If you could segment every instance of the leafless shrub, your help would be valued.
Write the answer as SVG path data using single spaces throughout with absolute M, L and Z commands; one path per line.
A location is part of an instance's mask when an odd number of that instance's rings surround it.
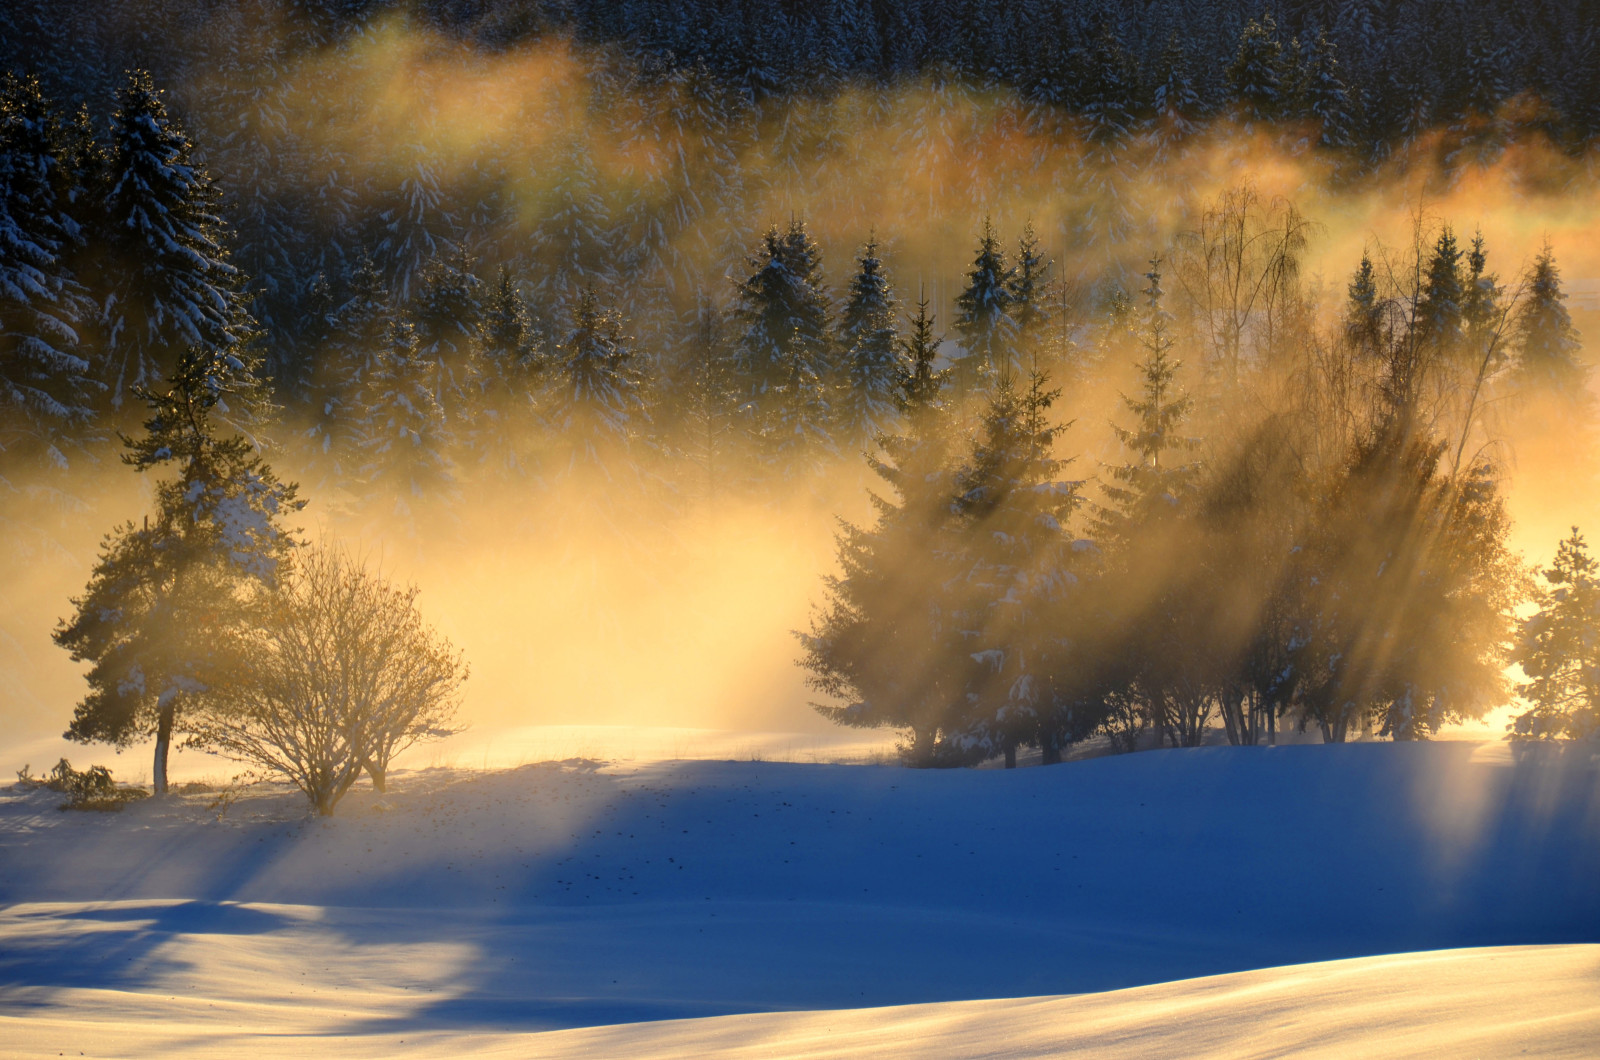
M 291 575 L 263 601 L 261 620 L 232 647 L 237 663 L 199 739 L 221 752 L 286 777 L 304 792 L 319 815 L 328 815 L 365 769 L 380 791 L 392 757 L 420 739 L 448 736 L 468 669 L 460 653 L 425 624 L 415 605 L 417 588 L 395 586 L 338 547 L 316 546 L 303 550 Z

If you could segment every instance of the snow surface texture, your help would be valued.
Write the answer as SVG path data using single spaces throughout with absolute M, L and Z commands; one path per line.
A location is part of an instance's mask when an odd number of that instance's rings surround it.
M 558 1056 L 1050 1055 L 1080 1044 L 1102 1054 L 1277 1052 L 1314 1044 L 1329 1055 L 1416 1051 L 1584 1053 L 1600 1035 L 1600 947 L 1600 923 L 1600 777 L 1586 755 L 1514 761 L 1465 743 L 1169 751 L 1091 760 L 1043 770 L 922 772 L 891 767 L 711 762 L 660 763 L 617 774 L 577 760 L 480 775 L 440 769 L 402 774 L 386 798 L 358 792 L 332 821 L 307 820 L 297 795 L 249 796 L 218 820 L 201 794 L 174 805 L 137 804 L 119 816 L 61 813 L 49 792 L 0 795 L 0 1052 L 103 1055 L 208 1054 L 463 1055 L 466 1051 Z M 1497 947 L 1268 971 L 1249 970 L 1454 947 Z

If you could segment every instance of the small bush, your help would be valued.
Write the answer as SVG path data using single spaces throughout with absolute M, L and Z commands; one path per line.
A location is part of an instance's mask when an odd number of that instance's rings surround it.
M 117 785 L 107 767 L 96 765 L 82 771 L 74 770 L 67 759 L 63 758 L 43 777 L 34 777 L 26 764 L 17 774 L 19 785 L 28 788 L 44 788 L 68 795 L 68 800 L 60 809 L 104 811 L 117 811 L 129 802 L 148 797 L 148 793 L 142 789 Z

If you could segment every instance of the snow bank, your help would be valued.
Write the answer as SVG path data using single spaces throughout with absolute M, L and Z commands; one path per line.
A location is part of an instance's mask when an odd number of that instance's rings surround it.
M 1521 761 L 1459 743 L 1154 752 L 1023 771 L 916 772 L 892 767 L 710 762 L 667 763 L 616 773 L 579 761 L 479 774 L 442 770 L 403 773 L 390 796 L 354 795 L 333 821 L 308 820 L 293 793 L 248 797 L 219 821 L 198 795 L 172 806 L 140 804 L 115 817 L 58 812 L 49 794 L 0 794 L 0 1009 L 40 1049 L 107 1018 L 155 1053 L 182 1037 L 199 1049 L 221 1025 L 327 1036 L 378 1056 L 424 1035 L 445 1053 L 533 1035 L 544 1055 L 682 1055 L 744 1046 L 775 1033 L 804 1055 L 821 1027 L 897 1036 L 925 1023 L 969 1056 L 994 1014 L 961 1005 L 891 1014 L 739 1015 L 788 1010 L 837 1010 L 1142 989 L 1115 997 L 993 1002 L 1042 1034 L 995 1055 L 1043 1055 L 1084 1030 L 1084 1006 L 1105 1003 L 1105 1042 L 1119 1042 L 1116 1019 L 1151 1035 L 1183 1032 L 1219 1054 L 1282 1002 L 1309 1036 L 1336 1035 L 1347 1004 L 1391 1011 L 1395 1036 L 1430 1012 L 1384 989 L 1342 985 L 1344 972 L 1307 971 L 1150 987 L 1175 980 L 1407 951 L 1600 942 L 1600 778 L 1587 758 Z M 1593 998 L 1595 950 L 1560 948 L 1462 956 L 1436 993 L 1440 1013 L 1473 1011 L 1471 961 L 1512 959 L 1514 982 L 1577 976 Z M 1479 1014 L 1476 1034 L 1514 1034 L 1518 1021 L 1548 1011 L 1554 1047 L 1591 1012 L 1557 991 L 1548 1008 Z M 1205 997 L 1235 998 L 1239 1014 L 1211 1021 L 1150 1014 Z M 1380 984 L 1413 967 L 1424 998 L 1429 957 L 1363 965 Z M 691 1027 L 581 1032 L 562 1029 L 704 1017 Z M 1336 1013 L 1314 1012 L 1323 996 L 1339 998 Z

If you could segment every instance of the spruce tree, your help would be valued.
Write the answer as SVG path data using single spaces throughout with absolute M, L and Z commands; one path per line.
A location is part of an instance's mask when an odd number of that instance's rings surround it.
M 1346 149 L 1354 145 L 1354 112 L 1349 90 L 1340 74 L 1335 45 L 1325 34 L 1319 32 L 1313 47 L 1306 88 L 1306 106 L 1310 117 L 1319 124 L 1318 146 L 1332 150 Z
M 360 413 L 353 454 L 354 478 L 368 505 L 388 501 L 391 512 L 415 534 L 421 504 L 452 502 L 456 497 L 456 474 L 450 451 L 455 441 L 447 416 L 434 397 L 431 367 L 419 352 L 412 326 L 401 319 L 393 321 L 357 396 Z
M 530 315 L 510 269 L 503 266 L 483 308 L 478 339 L 482 362 L 477 403 L 480 413 L 472 444 L 481 465 L 499 474 L 522 475 L 530 471 L 529 443 L 533 428 L 533 410 L 548 364 L 538 340 Z
M 80 336 L 94 309 L 68 264 L 83 237 L 72 211 L 72 199 L 81 190 L 72 170 L 66 131 L 33 77 L 20 78 L 8 73 L 0 76 L 0 451 L 13 458 L 24 455 L 47 465 L 62 466 L 92 420 L 94 388 L 88 352 Z
M 218 192 L 184 132 L 170 116 L 147 71 L 134 71 L 118 92 L 103 233 L 107 253 L 97 289 L 104 289 L 110 401 L 117 408 L 133 386 L 146 387 L 172 368 L 170 353 L 193 345 L 218 354 L 248 337 L 250 327 L 240 273 L 228 260 L 225 227 L 217 211 Z
M 965 708 L 947 741 L 954 749 L 980 759 L 1003 754 L 1007 768 L 1014 767 L 1019 746 L 1040 746 L 1047 762 L 1058 761 L 1067 744 L 1088 734 L 1094 724 L 1075 696 L 1059 697 L 1051 677 L 1070 671 L 1060 657 L 1071 649 L 1074 631 L 1057 620 L 1062 612 L 1060 597 L 1077 586 L 1064 526 L 1079 504 L 1080 483 L 1059 480 L 1064 465 L 1052 452 L 1063 427 L 1048 422 L 1047 413 L 1058 392 L 1046 388 L 1043 375 L 1031 372 L 1026 391 L 1019 392 L 1009 379 L 1003 379 L 990 395 L 970 456 L 955 477 L 959 540 L 957 547 L 961 636 L 971 662 Z
M 820 285 L 820 259 L 801 222 L 795 221 L 785 234 L 773 227 L 765 236 L 760 254 L 751 263 L 755 271 L 739 286 L 735 316 L 743 330 L 734 352 L 734 366 L 746 428 L 759 459 L 787 475 L 813 467 L 818 456 L 833 446 L 828 431 L 832 413 L 827 396 L 832 374 L 828 348 L 826 296 Z
M 349 488 L 357 477 L 363 459 L 359 454 L 362 425 L 367 411 L 361 403 L 372 395 L 368 385 L 376 371 L 396 321 L 390 294 L 371 257 L 363 252 L 346 281 L 347 295 L 328 317 L 323 347 L 314 361 L 310 379 L 310 421 L 306 431 L 311 466 L 319 489 Z
M 415 296 L 406 307 L 406 315 L 415 332 L 418 353 L 430 374 L 434 398 L 449 419 L 453 431 L 460 436 L 469 436 L 476 413 L 475 397 L 479 388 L 478 337 L 484 311 L 481 299 L 481 282 L 474 272 L 471 257 L 463 249 L 430 260 L 421 270 Z
M 141 472 L 172 468 L 177 474 L 155 486 L 155 518 L 119 526 L 106 540 L 84 595 L 73 600 L 75 615 L 58 626 L 53 639 L 78 661 L 89 662 L 89 695 L 78 705 L 66 737 L 83 742 L 101 741 L 123 746 L 142 736 L 155 736 L 153 779 L 157 796 L 167 791 L 167 759 L 173 737 L 186 731 L 186 720 L 215 684 L 230 631 L 247 621 L 252 597 L 275 584 L 295 540 L 279 520 L 302 507 L 293 484 L 280 483 L 248 440 L 218 433 L 216 413 L 264 402 L 264 390 L 245 352 L 192 346 L 183 353 L 164 388 L 136 391 L 152 410 L 142 438 L 126 440 L 125 463 Z
M 858 259 L 857 273 L 852 278 L 842 316 L 838 341 L 848 372 L 847 385 L 841 397 L 839 418 L 843 442 L 854 449 L 862 449 L 894 426 L 901 380 L 905 372 L 894 322 L 894 295 L 873 239 L 869 239 Z
M 1247 120 L 1254 122 L 1269 122 L 1280 116 L 1287 104 L 1283 46 L 1278 37 L 1276 23 L 1271 14 L 1266 14 L 1259 20 L 1251 19 L 1242 31 L 1236 53 L 1226 72 L 1227 84 L 1233 97 L 1241 107 Z
M 953 526 L 956 515 L 948 456 L 953 434 L 949 407 L 944 395 L 949 372 L 936 370 L 937 346 L 927 300 L 922 298 L 903 345 L 903 356 L 909 367 L 899 384 L 903 432 L 883 437 L 880 454 L 867 456 L 868 464 L 887 489 L 871 495 L 876 517 L 869 527 L 842 522 L 837 539 L 841 574 L 825 578 L 825 604 L 813 617 L 808 632 L 799 634 L 809 687 L 844 703 L 815 705 L 820 714 L 839 724 L 867 728 L 895 727 L 908 733 L 900 752 L 908 765 L 921 766 L 960 764 L 945 739 L 953 731 L 964 696 L 967 668 L 949 584 L 956 573 Z
M 1025 354 L 1034 354 L 1050 322 L 1050 314 L 1045 300 L 1052 262 L 1041 248 L 1031 220 L 1024 225 L 1008 288 L 1011 306 L 1010 314 L 1015 323 L 1018 349 Z
M 1547 387 L 1577 402 L 1584 397 L 1588 368 L 1581 360 L 1582 346 L 1566 306 L 1558 268 L 1550 244 L 1546 242 L 1528 271 L 1524 283 L 1526 294 L 1515 321 L 1513 342 L 1517 358 L 1517 373 L 1525 385 Z
M 584 291 L 573 314 L 574 330 L 557 349 L 551 379 L 550 422 L 567 450 L 563 474 L 594 475 L 598 481 L 609 482 L 639 475 L 632 451 L 645 416 L 640 375 L 619 315 L 602 307 L 592 289 Z
M 1014 270 L 1007 262 L 1002 246 L 990 220 L 986 217 L 966 287 L 957 299 L 957 314 L 953 325 L 964 349 L 963 356 L 956 362 L 954 380 L 959 393 L 966 394 L 990 379 L 1015 379 L 1016 361 L 1016 323 L 1011 314 Z
M 1452 352 L 1458 349 L 1462 338 L 1464 285 L 1461 267 L 1462 254 L 1450 227 L 1446 226 L 1440 233 L 1425 268 L 1422 287 L 1416 303 L 1414 324 L 1420 344 L 1433 346 L 1443 351 Z
M 1530 708 L 1516 716 L 1509 728 L 1511 740 L 1594 739 L 1600 735 L 1600 581 L 1599 570 L 1576 526 L 1569 537 L 1560 543 L 1553 564 L 1541 573 L 1548 587 L 1536 591 L 1537 612 L 1520 621 L 1510 660 L 1520 666 L 1526 678 L 1517 691 Z

